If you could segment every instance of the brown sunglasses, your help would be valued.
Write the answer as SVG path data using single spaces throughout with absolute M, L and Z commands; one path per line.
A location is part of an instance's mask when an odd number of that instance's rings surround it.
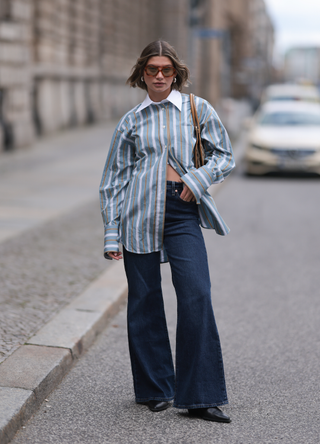
M 170 77 L 176 74 L 176 71 L 174 67 L 170 65 L 162 67 L 158 67 L 153 65 L 149 65 L 145 67 L 145 73 L 149 76 L 153 76 L 153 77 L 157 76 L 160 71 L 164 77 Z

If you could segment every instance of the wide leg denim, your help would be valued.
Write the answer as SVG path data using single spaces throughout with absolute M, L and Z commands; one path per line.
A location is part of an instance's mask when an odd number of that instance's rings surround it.
M 228 403 L 225 382 L 221 347 L 211 302 L 211 287 L 206 250 L 198 219 L 197 204 L 183 201 L 180 197 L 182 190 L 182 183 L 167 182 L 167 193 L 164 235 L 164 244 L 171 268 L 173 284 L 176 292 L 178 309 L 176 341 L 176 365 L 174 369 L 165 316 L 161 285 L 160 262 L 160 252 L 145 254 L 135 254 L 124 249 L 124 261 L 128 284 L 128 335 L 135 394 L 137 403 L 152 400 L 174 400 L 174 406 L 178 408 L 202 408 L 222 405 Z

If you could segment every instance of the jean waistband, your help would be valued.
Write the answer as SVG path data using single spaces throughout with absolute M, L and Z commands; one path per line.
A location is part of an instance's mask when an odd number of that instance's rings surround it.
M 167 190 L 175 189 L 179 189 L 179 190 L 183 188 L 183 182 L 177 182 L 171 181 L 167 181 Z

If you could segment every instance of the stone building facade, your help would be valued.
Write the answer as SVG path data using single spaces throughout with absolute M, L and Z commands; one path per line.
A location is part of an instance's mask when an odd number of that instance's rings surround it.
M 251 0 L 249 10 L 249 35 L 252 36 L 248 41 L 247 56 L 244 61 L 247 77 L 248 93 L 255 104 L 259 103 L 262 91 L 271 81 L 274 73 L 272 65 L 274 42 L 274 28 L 265 6 L 264 0 Z
M 232 97 L 238 99 L 246 97 L 253 101 L 260 97 L 262 90 L 272 79 L 272 55 L 274 39 L 274 29 L 269 15 L 263 0 L 193 0 L 194 13 L 196 17 L 194 29 L 195 42 L 193 51 L 197 60 L 195 64 L 196 79 L 196 89 L 199 94 L 209 98 L 211 102 L 217 104 L 221 97 Z
M 145 93 L 125 86 L 125 82 L 142 48 L 151 41 L 160 38 L 167 40 L 176 48 L 181 58 L 187 62 L 192 71 L 192 85 L 190 90 L 206 98 L 216 106 L 222 96 L 246 96 L 248 88 L 239 81 L 243 60 L 248 57 L 250 34 L 248 12 L 251 3 L 264 0 L 166 0 L 75 0 L 0 0 L 0 150 L 29 145 L 38 136 L 48 134 L 64 128 L 91 123 L 105 119 L 117 118 L 141 100 Z
M 30 72 L 32 24 L 30 3 L 29 0 L 17 0 L 13 2 L 9 0 L 1 0 L 0 7 L 0 146 L 9 149 L 15 146 L 22 146 L 30 143 L 33 139 L 33 125 L 31 111 L 32 107 L 30 91 L 31 81 L 31 70 Z

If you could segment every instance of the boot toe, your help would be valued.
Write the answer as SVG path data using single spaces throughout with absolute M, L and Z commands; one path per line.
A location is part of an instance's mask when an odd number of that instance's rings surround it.
M 189 409 L 189 414 L 192 416 L 196 416 L 205 420 L 206 420 L 225 423 L 230 423 L 231 421 L 230 417 L 228 416 L 217 407 L 212 407 L 208 408 L 194 409 Z
M 163 401 L 151 400 L 147 402 L 147 405 L 152 412 L 158 412 L 167 409 L 170 405 L 170 403 L 166 401 Z

